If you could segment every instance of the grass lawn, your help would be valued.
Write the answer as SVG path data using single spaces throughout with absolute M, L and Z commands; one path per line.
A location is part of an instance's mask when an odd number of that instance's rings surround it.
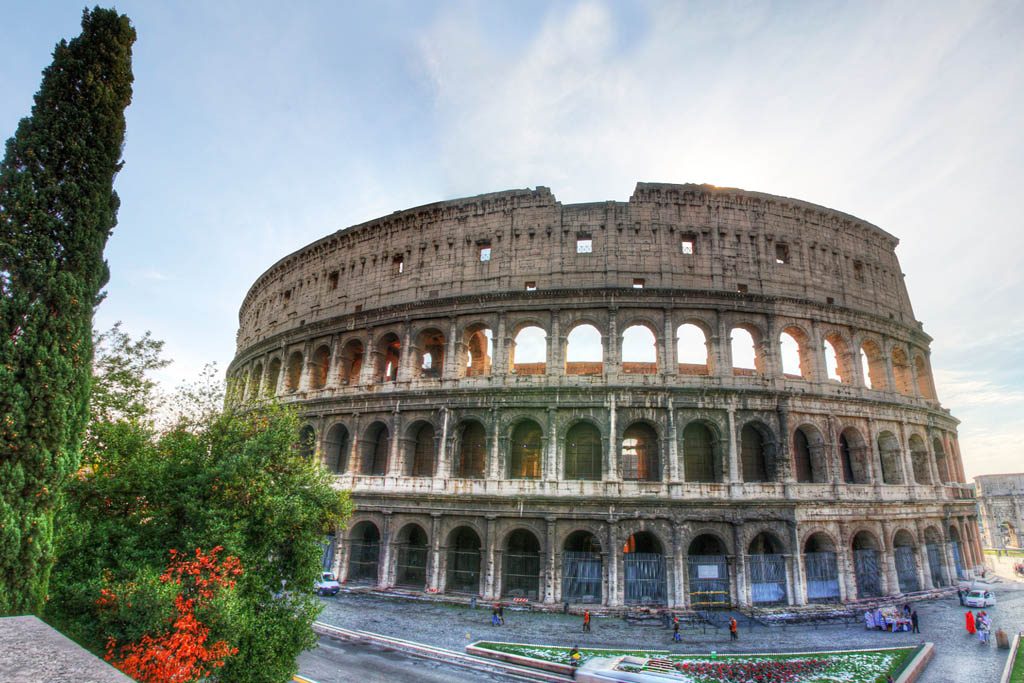
M 1024 683 L 1024 652 L 1019 647 L 1011 674 L 1010 676 L 1009 683 Z
M 644 658 L 656 658 L 669 661 L 674 668 L 669 677 L 684 683 L 730 683 L 753 680 L 782 681 L 793 683 L 884 683 L 887 674 L 892 674 L 895 678 L 902 667 L 913 655 L 917 648 L 910 648 L 788 654 L 704 655 L 672 655 L 666 651 L 612 650 L 581 649 L 582 662 L 597 657 L 615 657 L 625 655 Z M 565 664 L 569 663 L 569 648 L 548 646 L 486 642 L 475 644 L 481 648 Z M 630 665 L 624 670 L 641 671 L 665 671 L 661 669 Z
M 1001 552 L 1004 556 L 1024 558 L 1024 550 L 1018 549 L 1008 549 Z M 985 555 L 989 555 L 994 557 L 997 556 L 997 551 L 993 549 L 985 549 L 984 552 Z

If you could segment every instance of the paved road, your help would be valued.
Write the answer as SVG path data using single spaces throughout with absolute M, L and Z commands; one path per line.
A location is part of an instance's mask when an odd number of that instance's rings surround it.
M 727 631 L 710 629 L 705 633 L 686 631 L 682 645 L 671 644 L 671 632 L 656 624 L 651 626 L 630 625 L 620 618 L 594 618 L 592 633 L 580 634 L 580 617 L 506 609 L 506 627 L 489 627 L 490 609 L 484 605 L 475 611 L 467 607 L 357 593 L 342 593 L 332 598 L 324 598 L 325 609 L 319 618 L 326 623 L 418 641 L 460 652 L 470 640 L 484 639 L 517 642 L 600 647 L 661 648 L 681 653 L 730 652 L 768 652 L 866 648 L 917 644 L 926 640 L 936 643 L 936 655 L 920 683 L 984 683 L 997 680 L 1006 659 L 1006 650 L 981 646 L 964 632 L 964 611 L 954 597 L 916 603 L 923 634 L 866 632 L 862 625 L 810 627 L 806 626 L 741 628 L 740 642 L 731 644 Z M 1000 605 L 988 610 L 996 628 L 1002 627 L 1010 633 L 1024 630 L 1024 583 L 1008 582 L 993 586 Z M 370 680 L 416 680 L 420 679 L 380 678 Z M 480 680 L 470 675 L 464 680 Z
M 376 647 L 343 642 L 321 636 L 319 647 L 299 655 L 300 675 L 317 683 L 477 683 L 506 680 L 503 677 L 494 676 L 429 660 L 411 657 L 397 652 Z

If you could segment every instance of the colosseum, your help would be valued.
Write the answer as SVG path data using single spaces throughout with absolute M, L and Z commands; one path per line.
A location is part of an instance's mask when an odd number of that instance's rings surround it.
M 298 406 L 308 447 L 352 494 L 357 512 L 332 540 L 331 567 L 350 585 L 533 602 L 689 608 L 837 603 L 946 587 L 982 564 L 975 505 L 964 478 L 955 420 L 937 401 L 929 360 L 931 339 L 915 318 L 895 252 L 898 239 L 862 219 L 800 200 L 708 185 L 638 183 L 630 200 L 561 205 L 546 187 L 493 193 L 409 209 L 337 231 L 281 259 L 256 280 L 240 306 L 237 354 L 228 370 L 236 399 L 275 395 Z

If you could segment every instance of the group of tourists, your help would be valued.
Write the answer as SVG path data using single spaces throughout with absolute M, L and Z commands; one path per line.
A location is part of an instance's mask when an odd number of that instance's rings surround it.
M 991 619 L 985 611 L 979 611 L 976 615 L 969 610 L 965 614 L 965 623 L 967 632 L 970 636 L 977 634 L 980 645 L 986 645 L 990 643 L 991 623 Z
M 876 630 L 893 632 L 908 631 L 915 633 L 920 633 L 918 612 L 908 604 L 904 604 L 902 609 L 895 606 L 887 606 L 867 610 L 864 615 L 864 622 L 866 630 Z

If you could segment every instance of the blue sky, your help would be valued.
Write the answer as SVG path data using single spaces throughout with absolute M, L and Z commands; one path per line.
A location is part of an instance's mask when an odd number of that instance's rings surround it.
M 162 379 L 171 386 L 213 360 L 224 368 L 233 355 L 238 306 L 252 281 L 279 257 L 335 229 L 423 203 L 501 189 L 547 185 L 562 202 L 626 200 L 637 181 L 706 182 L 797 197 L 857 215 L 900 237 L 899 254 L 917 316 L 935 339 L 932 358 L 940 399 L 963 423 L 959 432 L 968 475 L 1024 470 L 1024 231 L 1018 204 L 1024 173 L 1024 6 L 1019 2 L 838 3 L 476 2 L 274 3 L 119 2 L 137 27 L 135 97 L 129 112 L 124 169 L 116 182 L 123 206 L 107 251 L 113 275 L 96 320 L 101 329 L 120 319 L 133 334 L 152 329 L 175 362 Z M 0 136 L 8 137 L 28 110 L 56 40 L 78 34 L 81 3 L 0 1 Z

